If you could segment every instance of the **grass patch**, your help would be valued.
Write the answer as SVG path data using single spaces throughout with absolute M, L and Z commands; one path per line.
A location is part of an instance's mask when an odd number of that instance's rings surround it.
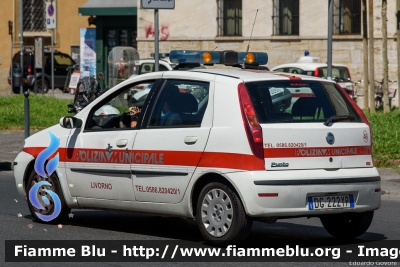
M 67 104 L 71 104 L 72 100 L 60 99 L 47 96 L 33 95 L 33 94 L 29 96 L 30 112 L 30 126 L 32 130 L 39 130 L 57 124 L 61 117 L 69 115 Z M 24 101 L 25 97 L 22 95 L 15 95 L 11 96 L 0 96 L 0 130 L 24 130 Z
M 377 166 L 381 167 L 385 167 L 396 166 L 400 165 L 400 110 L 393 110 L 390 112 L 385 114 L 382 110 L 379 110 L 375 113 L 365 113 L 371 123 L 373 135 L 373 155 Z

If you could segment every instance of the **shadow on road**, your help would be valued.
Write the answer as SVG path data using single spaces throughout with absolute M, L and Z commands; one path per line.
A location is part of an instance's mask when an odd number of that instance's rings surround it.
M 206 244 L 199 230 L 195 220 L 185 218 L 154 216 L 124 212 L 104 211 L 96 211 L 73 210 L 74 217 L 64 222 L 64 225 L 76 226 L 100 230 L 112 231 L 129 234 L 143 235 L 145 240 L 156 240 L 160 238 L 173 239 Z M 270 247 L 284 247 L 289 244 L 307 247 L 319 247 L 361 244 L 385 240 L 387 239 L 385 235 L 377 233 L 368 232 L 356 239 L 338 239 L 330 236 L 322 226 L 314 225 L 306 225 L 288 222 L 286 220 L 272 224 L 268 224 L 260 222 L 254 222 L 252 230 L 248 239 L 240 244 L 243 247 L 267 246 Z M 24 217 L 28 219 L 34 219 L 30 215 Z
M 10 162 L 0 162 L 0 171 L 8 171 L 12 170 L 12 163 Z

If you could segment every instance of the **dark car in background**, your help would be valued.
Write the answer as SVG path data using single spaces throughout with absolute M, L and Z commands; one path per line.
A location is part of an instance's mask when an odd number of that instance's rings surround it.
M 20 53 L 19 51 L 13 56 L 12 65 L 9 72 L 8 83 L 12 86 L 12 91 L 16 94 L 20 93 L 20 86 L 22 81 L 25 92 L 28 89 L 34 90 L 35 82 L 36 80 L 36 92 L 42 92 L 42 79 L 44 79 L 44 88 L 43 93 L 47 93 L 51 83 L 51 51 L 46 49 L 44 52 L 44 74 L 42 73 L 42 69 L 36 69 L 36 78 L 35 75 L 35 52 L 32 50 L 24 49 L 23 56 L 23 73 L 21 73 L 20 62 Z M 77 63 L 73 60 L 69 55 L 56 50 L 54 53 L 54 88 L 64 88 L 65 83 L 68 75 L 68 69 Z

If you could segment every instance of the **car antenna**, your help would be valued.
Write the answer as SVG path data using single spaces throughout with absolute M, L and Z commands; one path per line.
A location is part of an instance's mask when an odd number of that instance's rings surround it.
M 219 47 L 217 46 L 212 50 L 214 51 Z
M 245 60 L 247 56 L 249 50 L 251 38 L 252 38 L 252 34 L 254 29 L 254 26 L 255 24 L 258 11 L 258 10 L 257 8 L 255 18 L 254 20 L 252 29 L 248 45 L 246 50 L 246 54 L 244 59 L 243 60 L 242 68 L 245 68 Z

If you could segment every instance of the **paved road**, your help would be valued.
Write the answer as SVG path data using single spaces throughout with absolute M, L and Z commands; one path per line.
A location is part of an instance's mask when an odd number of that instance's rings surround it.
M 0 171 L 0 223 L 0 267 L 4 264 L 5 240 L 154 240 L 158 241 L 175 240 L 184 240 L 194 244 L 202 241 L 201 235 L 194 221 L 182 218 L 173 218 L 124 212 L 84 210 L 72 210 L 74 217 L 63 223 L 63 227 L 59 228 L 55 225 L 47 225 L 34 222 L 29 212 L 26 201 L 17 194 L 14 180 L 11 171 Z M 318 219 L 298 218 L 300 219 L 280 220 L 274 224 L 255 222 L 249 240 L 245 243 L 251 247 L 251 244 L 262 244 L 268 247 L 277 244 L 284 244 L 293 245 L 303 242 L 319 247 L 339 246 L 343 243 L 332 237 L 325 231 Z M 383 196 L 382 207 L 377 210 L 372 224 L 368 231 L 355 241 L 347 241 L 355 244 L 366 243 L 372 246 L 376 242 L 380 240 L 400 240 L 400 230 L 399 226 L 400 218 L 399 207 L 400 201 Z M 294 263 L 274 263 L 273 266 L 348 266 L 348 263 L 310 263 L 306 264 Z M 71 264 L 65 263 L 57 263 L 57 266 L 132 266 L 132 263 L 115 263 L 111 265 L 103 263 L 75 263 Z M 35 263 L 37 264 L 7 263 L 6 266 L 54 266 L 54 264 Z M 228 264 L 210 262 L 205 264 L 191 263 L 195 265 L 210 266 L 223 266 Z M 267 263 L 252 263 L 245 266 L 265 266 Z M 157 267 L 165 264 L 158 263 Z M 21 217 L 16 216 L 20 213 Z

